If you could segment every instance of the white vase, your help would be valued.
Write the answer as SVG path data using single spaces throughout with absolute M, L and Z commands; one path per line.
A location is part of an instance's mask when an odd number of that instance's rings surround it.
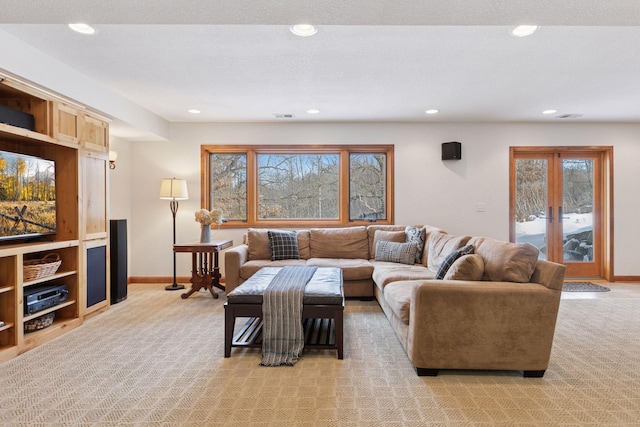
M 202 225 L 201 230 L 200 243 L 207 243 L 211 242 L 211 226 L 209 225 Z

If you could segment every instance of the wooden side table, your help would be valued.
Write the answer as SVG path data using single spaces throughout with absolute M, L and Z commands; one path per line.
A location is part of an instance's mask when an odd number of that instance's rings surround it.
M 213 289 L 214 286 L 224 290 L 224 286 L 220 285 L 219 258 L 219 251 L 229 248 L 233 245 L 233 240 L 214 240 L 208 243 L 174 244 L 173 247 L 174 252 L 187 252 L 192 254 L 192 276 L 191 280 L 192 286 L 188 292 L 182 294 L 180 298 L 185 299 L 198 290 L 203 288 L 209 290 L 213 298 L 218 298 L 218 294 Z

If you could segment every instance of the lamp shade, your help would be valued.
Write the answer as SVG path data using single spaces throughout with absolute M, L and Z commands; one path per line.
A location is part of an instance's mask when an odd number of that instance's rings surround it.
M 186 180 L 174 178 L 167 178 L 162 180 L 160 190 L 160 199 L 177 200 L 188 200 L 188 193 Z

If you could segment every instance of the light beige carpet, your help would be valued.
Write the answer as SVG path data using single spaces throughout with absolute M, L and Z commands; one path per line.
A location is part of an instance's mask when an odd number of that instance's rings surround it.
M 258 350 L 233 350 L 231 358 L 223 359 L 223 297 L 215 301 L 202 291 L 183 301 L 178 293 L 164 291 L 164 285 L 131 285 L 128 299 L 85 323 L 82 327 L 0 366 L 0 426 L 124 426 L 128 425 L 243 426 L 514 426 L 640 425 L 640 298 L 617 297 L 615 286 L 605 299 L 579 299 L 562 301 L 550 367 L 543 379 L 525 379 L 517 372 L 476 372 L 444 371 L 437 377 L 417 377 L 388 322 L 375 302 L 348 301 L 345 317 L 345 359 L 338 361 L 334 351 L 307 352 L 294 367 L 261 367 Z

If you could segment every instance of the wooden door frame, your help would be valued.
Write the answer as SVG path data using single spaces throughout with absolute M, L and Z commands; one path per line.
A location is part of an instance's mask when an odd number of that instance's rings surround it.
M 515 223 L 513 219 L 515 215 L 515 195 L 516 191 L 515 184 L 515 153 L 537 154 L 546 153 L 576 153 L 580 152 L 600 155 L 602 160 L 601 181 L 602 219 L 601 217 L 602 247 L 601 276 L 604 280 L 613 281 L 614 253 L 613 197 L 613 146 L 511 146 L 509 154 L 509 232 L 510 242 L 515 242 Z

